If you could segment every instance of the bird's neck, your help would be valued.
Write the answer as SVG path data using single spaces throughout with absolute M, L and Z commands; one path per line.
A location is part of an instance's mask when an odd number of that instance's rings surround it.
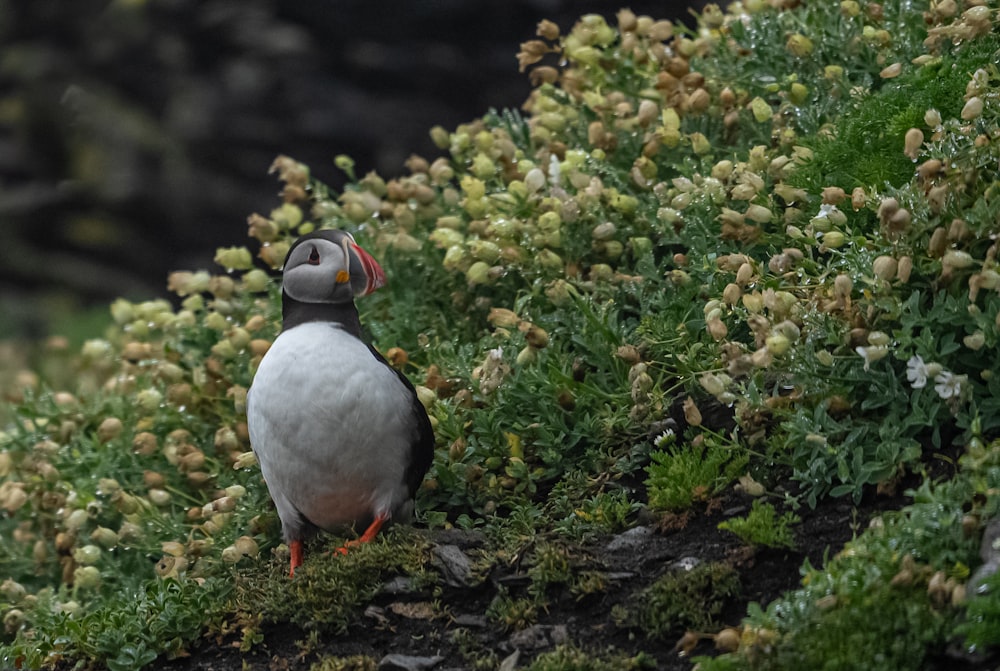
M 330 322 L 339 324 L 345 331 L 364 341 L 358 312 L 353 302 L 333 304 L 329 303 L 308 303 L 299 301 L 290 297 L 287 293 L 283 293 L 282 310 L 282 330 L 286 331 L 296 326 L 310 322 Z

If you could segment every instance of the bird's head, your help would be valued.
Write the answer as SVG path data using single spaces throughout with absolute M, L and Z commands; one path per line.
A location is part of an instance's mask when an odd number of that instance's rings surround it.
M 350 234 L 341 230 L 325 229 L 302 236 L 291 247 L 286 258 L 283 271 L 282 286 L 285 293 L 297 302 L 314 304 L 319 303 L 332 304 L 351 303 L 355 297 L 369 294 L 385 284 L 385 276 L 382 269 L 372 256 L 357 245 Z

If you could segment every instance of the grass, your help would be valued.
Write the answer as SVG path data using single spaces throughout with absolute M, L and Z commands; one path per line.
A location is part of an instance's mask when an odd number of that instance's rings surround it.
M 356 175 L 348 157 L 335 162 L 350 178 L 342 193 L 310 178 L 308 168 L 285 156 L 275 162 L 284 197 L 271 213 L 251 217 L 252 248 L 222 248 L 217 269 L 173 273 L 167 281 L 178 302 L 118 300 L 104 335 L 47 355 L 31 374 L 11 375 L 0 443 L 0 492 L 4 623 L 0 657 L 29 669 L 60 664 L 127 669 L 182 652 L 208 632 L 237 631 L 245 650 L 259 644 L 268 621 L 290 621 L 316 632 L 349 629 L 386 579 L 401 575 L 438 590 L 421 533 L 397 531 L 337 563 L 308 560 L 293 584 L 283 574 L 284 547 L 248 442 L 244 401 L 257 364 L 279 327 L 280 287 L 273 274 L 294 237 L 321 226 L 348 229 L 383 263 L 389 285 L 358 304 L 375 345 L 410 375 L 428 405 L 439 448 L 417 503 L 423 526 L 482 530 L 488 554 L 524 570 L 530 588 L 500 593 L 483 612 L 500 628 L 515 630 L 537 622 L 551 600 L 601 595 L 607 584 L 579 558 L 581 544 L 637 523 L 708 508 L 740 481 L 782 485 L 788 510 L 923 479 L 905 510 L 885 516 L 820 567 L 805 566 L 803 586 L 772 603 L 750 606 L 735 647 L 700 663 L 702 669 L 857 667 L 860 659 L 885 658 L 888 668 L 915 669 L 934 651 L 964 639 L 987 646 L 998 594 L 963 595 L 986 523 L 996 515 L 1000 418 L 1000 300 L 996 242 L 1000 71 L 989 64 L 999 49 L 995 10 L 961 2 L 950 15 L 943 3 L 811 3 L 790 10 L 746 0 L 727 13 L 709 6 L 692 33 L 622 11 L 614 21 L 591 15 L 548 43 L 566 60 L 556 71 L 541 70 L 523 113 L 494 111 L 453 130 L 432 129 L 443 157 L 411 160 L 404 176 Z M 728 564 L 709 564 L 685 574 L 665 574 L 638 615 L 617 604 L 613 620 L 663 638 L 689 628 L 721 628 L 717 615 L 738 584 Z M 756 502 L 747 517 L 722 523 L 751 544 L 787 546 L 793 517 Z M 532 668 L 589 668 L 576 647 L 566 646 L 534 659 Z M 931 483 L 924 465 L 937 451 L 958 454 L 952 477 Z M 329 668 L 366 668 L 369 658 L 328 659 Z M 648 663 L 607 653 L 607 665 Z M 479 649 L 483 669 L 497 660 Z

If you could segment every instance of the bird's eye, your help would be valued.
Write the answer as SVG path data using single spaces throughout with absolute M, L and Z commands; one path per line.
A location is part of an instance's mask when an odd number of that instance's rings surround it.
M 320 257 L 318 252 L 314 245 L 311 250 L 310 254 L 308 258 L 308 263 L 311 265 L 319 265 L 320 261 Z

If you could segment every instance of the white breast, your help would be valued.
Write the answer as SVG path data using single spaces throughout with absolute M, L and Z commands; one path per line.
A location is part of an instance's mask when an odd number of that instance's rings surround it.
M 410 498 L 404 480 L 415 429 L 411 394 L 391 369 L 377 359 L 363 343 L 332 323 L 311 322 L 294 327 L 278 336 L 257 370 L 248 400 L 248 425 L 252 444 L 288 539 L 302 538 L 302 516 L 321 528 L 330 529 L 357 523 L 366 525 L 375 514 L 391 514 Z

